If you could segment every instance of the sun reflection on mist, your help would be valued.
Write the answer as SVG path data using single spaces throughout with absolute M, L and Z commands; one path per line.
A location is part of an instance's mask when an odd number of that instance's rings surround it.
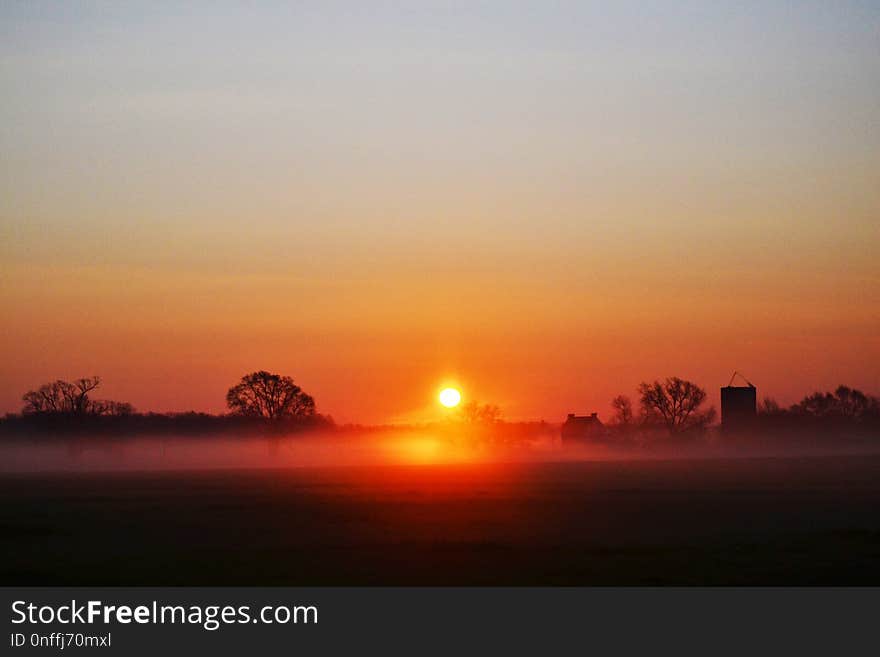
M 392 450 L 394 453 L 394 460 L 411 464 L 424 464 L 435 463 L 442 458 L 444 450 L 440 442 L 436 439 L 428 437 L 408 437 L 397 441 L 396 440 Z
M 284 436 L 250 437 L 213 436 L 189 437 L 183 436 L 141 437 L 122 441 L 100 437 L 92 437 L 52 441 L 42 444 L 15 442 L 0 445 L 0 472 L 69 471 L 95 472 L 104 471 L 160 471 L 177 470 L 363 467 L 393 465 L 432 465 L 488 463 L 496 461 L 543 460 L 565 458 L 556 441 L 539 439 L 517 446 L 486 443 L 458 428 L 445 425 L 441 427 L 418 429 L 387 429 L 376 431 L 333 432 Z

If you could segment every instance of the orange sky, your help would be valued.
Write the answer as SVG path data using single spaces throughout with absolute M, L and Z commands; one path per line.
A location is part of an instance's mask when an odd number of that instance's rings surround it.
M 631 391 L 642 378 L 678 373 L 711 388 L 721 386 L 734 368 L 742 369 L 764 393 L 790 402 L 807 390 L 844 381 L 871 390 L 877 390 L 876 297 L 868 304 L 857 280 L 777 274 L 774 285 L 762 289 L 760 277 L 722 266 L 711 280 L 700 270 L 690 274 L 673 270 L 613 276 L 601 272 L 592 280 L 581 280 L 559 264 L 516 272 L 482 271 L 476 267 L 449 269 L 409 263 L 382 273 L 367 269 L 358 277 L 309 281 L 290 275 L 180 272 L 168 273 L 133 267 L 13 267 L 11 279 L 18 283 L 4 290 L 5 305 L 17 311 L 6 323 L 3 347 L 5 405 L 15 410 L 20 391 L 52 377 L 99 373 L 106 379 L 106 395 L 133 401 L 140 409 L 221 411 L 224 392 L 243 372 L 263 367 L 290 373 L 318 399 L 320 408 L 341 420 L 374 422 L 431 417 L 434 393 L 447 378 L 460 383 L 467 397 L 499 403 L 509 417 L 557 419 L 568 411 L 604 410 L 613 394 Z
M 500 404 L 507 418 L 560 420 L 568 411 L 607 413 L 610 398 L 650 378 L 680 374 L 716 392 L 735 368 L 746 373 L 760 392 L 790 404 L 811 390 L 847 383 L 880 394 L 880 173 L 878 12 L 862 6 L 790 14 L 782 3 L 762 3 L 759 15 L 739 6 L 653 14 L 635 4 L 608 9 L 580 5 L 552 11 L 533 5 L 368 13 L 306 3 L 301 9 L 223 10 L 197 6 L 186 17 L 121 8 L 105 13 L 69 9 L 64 21 L 27 5 L 5 8 L 0 36 L 0 263 L 0 411 L 17 411 L 23 391 L 50 379 L 100 374 L 106 396 L 130 401 L 141 410 L 221 410 L 226 389 L 247 371 L 263 368 L 290 374 L 338 421 L 382 422 L 432 418 L 439 384 L 455 379 L 467 398 Z

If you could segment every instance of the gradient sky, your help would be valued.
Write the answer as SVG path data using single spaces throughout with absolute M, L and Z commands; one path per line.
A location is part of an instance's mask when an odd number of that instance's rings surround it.
M 17 411 L 22 392 L 49 379 L 101 374 L 106 397 L 128 400 L 141 410 L 222 410 L 224 391 L 246 372 L 263 368 L 290 374 L 339 421 L 386 422 L 429 417 L 441 382 L 460 383 L 466 398 L 498 403 L 509 418 L 560 420 L 567 411 L 607 413 L 610 398 L 646 379 L 678 374 L 710 388 L 712 402 L 735 368 L 745 372 L 763 395 L 788 403 L 843 382 L 880 394 L 880 5 L 876 2 L 545 2 L 345 3 L 71 3 L 3 2 L 0 17 L 0 411 Z

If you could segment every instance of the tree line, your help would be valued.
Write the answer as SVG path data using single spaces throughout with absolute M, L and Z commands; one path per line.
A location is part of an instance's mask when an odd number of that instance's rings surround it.
M 76 379 L 72 382 L 60 380 L 44 384 L 35 390 L 28 391 L 23 396 L 24 405 L 22 411 L 23 415 L 46 414 L 53 414 L 75 416 L 101 416 L 105 415 L 116 416 L 131 415 L 134 411 L 132 404 L 111 400 L 95 400 L 89 395 L 102 384 L 100 377 L 95 376 Z
M 132 403 L 96 398 L 96 392 L 103 382 L 99 376 L 77 378 L 71 381 L 55 380 L 28 391 L 22 397 L 23 406 L 20 415 L 7 415 L 3 422 L 7 429 L 39 432 L 56 431 L 61 433 L 78 431 L 150 433 L 201 433 L 272 428 L 287 431 L 306 428 L 328 427 L 334 424 L 331 417 L 318 414 L 314 398 L 297 385 L 291 377 L 260 370 L 245 375 L 227 391 L 225 398 L 228 413 L 221 415 L 191 412 L 183 413 L 138 413 Z
M 128 402 L 97 398 L 96 393 L 103 381 L 97 376 L 52 381 L 22 395 L 23 408 L 20 415 L 8 415 L 1 422 L 9 429 L 18 428 L 55 431 L 105 429 L 109 431 L 205 433 L 227 430 L 232 431 L 271 427 L 286 430 L 333 426 L 333 418 L 317 413 L 315 400 L 288 376 L 260 370 L 245 375 L 226 392 L 225 401 L 228 413 L 221 415 L 202 413 L 140 413 Z M 610 437 L 637 439 L 663 434 L 680 437 L 701 436 L 717 419 L 716 408 L 706 405 L 707 392 L 696 383 L 677 377 L 638 384 L 637 407 L 627 395 L 618 395 L 611 400 L 612 415 L 607 424 Z M 842 428 L 880 430 L 880 399 L 856 389 L 841 385 L 832 392 L 814 392 L 786 409 L 771 398 L 764 399 L 758 406 L 755 427 L 783 433 L 787 431 L 829 431 Z M 473 435 L 490 435 L 513 426 L 502 421 L 499 406 L 471 401 L 461 406 L 453 416 L 457 422 L 469 426 Z
M 716 408 L 704 406 L 708 395 L 705 390 L 693 382 L 677 377 L 669 377 L 662 381 L 644 382 L 638 386 L 638 407 L 635 408 L 631 398 L 625 395 L 618 395 L 611 400 L 612 416 L 608 424 L 612 434 L 618 436 L 647 435 L 660 432 L 673 436 L 697 436 L 705 433 L 706 429 L 717 420 Z M 789 431 L 811 431 L 815 433 L 834 430 L 869 430 L 875 432 L 880 428 L 880 398 L 865 393 L 857 389 L 842 385 L 832 392 L 814 392 L 785 409 L 772 398 L 766 398 L 757 406 L 754 427 L 755 431 L 772 430 L 782 433 Z
M 631 399 L 625 395 L 618 395 L 610 402 L 614 413 L 610 424 L 621 430 L 638 427 L 664 427 L 669 434 L 679 434 L 702 430 L 714 422 L 717 415 L 714 407 L 703 409 L 707 396 L 705 390 L 694 383 L 677 377 L 668 377 L 664 381 L 644 382 L 638 386 L 639 400 L 639 415 L 635 414 Z

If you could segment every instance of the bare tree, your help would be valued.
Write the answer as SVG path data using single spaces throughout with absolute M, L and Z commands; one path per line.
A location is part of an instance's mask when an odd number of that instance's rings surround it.
M 24 403 L 23 414 L 51 413 L 58 413 L 63 412 L 63 407 L 64 401 L 62 396 L 60 387 L 61 381 L 45 384 L 41 386 L 36 390 L 32 390 L 25 393 L 21 399 Z
M 470 424 L 481 424 L 486 425 L 493 424 L 499 421 L 501 416 L 500 408 L 496 405 L 490 404 L 482 404 L 475 401 L 471 401 L 463 405 L 460 410 L 461 418 L 466 422 Z
M 614 413 L 611 420 L 611 424 L 622 428 L 629 427 L 633 422 L 633 412 L 631 399 L 624 395 L 618 395 L 613 399 L 611 403 Z
M 263 371 L 259 371 L 245 375 L 238 384 L 229 389 L 226 396 L 227 405 L 234 414 L 275 420 L 294 417 L 306 417 L 315 415 L 315 403 L 313 398 L 300 389 L 289 376 L 284 376 Z
M 34 391 L 29 391 L 23 395 L 22 399 L 24 403 L 23 413 L 27 414 L 42 413 L 63 413 L 77 415 L 83 415 L 94 412 L 93 403 L 88 394 L 96 389 L 101 383 L 99 376 L 80 378 L 71 383 L 63 380 L 57 380 L 51 383 L 44 384 Z
M 67 383 L 63 386 L 62 393 L 71 412 L 75 414 L 84 414 L 90 411 L 90 407 L 89 393 L 99 387 L 101 382 L 99 376 L 79 378 L 72 383 Z
M 640 401 L 644 415 L 649 420 L 657 420 L 664 424 L 670 433 L 679 433 L 686 430 L 706 426 L 715 418 L 714 407 L 705 412 L 699 410 L 706 397 L 706 392 L 694 383 L 673 376 L 663 382 L 657 381 L 651 383 L 643 382 L 639 387 Z
M 782 414 L 784 411 L 775 399 L 767 397 L 762 400 L 757 409 L 758 414 L 767 416 L 778 415 Z

